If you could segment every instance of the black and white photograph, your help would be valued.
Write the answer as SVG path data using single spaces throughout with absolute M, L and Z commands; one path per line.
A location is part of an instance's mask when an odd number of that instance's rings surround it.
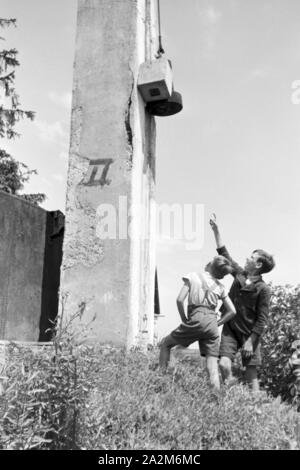
M 0 451 L 85 451 L 78 464 L 129 468 L 141 465 L 206 465 L 231 463 L 240 451 L 253 451 L 245 459 L 260 459 L 256 451 L 272 451 L 272 461 L 292 450 L 300 450 L 300 134 L 300 1 L 290 0 L 0 0 Z

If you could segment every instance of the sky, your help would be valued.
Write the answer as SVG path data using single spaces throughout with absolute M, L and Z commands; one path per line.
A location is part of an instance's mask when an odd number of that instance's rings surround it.
M 292 83 L 300 78 L 300 4 L 298 0 L 161 0 L 163 46 L 173 65 L 175 89 L 182 94 L 184 108 L 180 114 L 167 118 L 157 118 L 157 149 L 156 156 L 157 176 L 156 199 L 158 203 L 204 204 L 204 243 L 201 250 L 188 251 L 184 240 L 168 240 L 162 233 L 157 244 L 157 260 L 162 318 L 159 324 L 161 336 L 177 325 L 179 320 L 175 300 L 182 283 L 181 277 L 188 272 L 200 270 L 215 254 L 214 242 L 208 222 L 211 213 L 216 212 L 224 241 L 236 260 L 242 263 L 254 248 L 262 248 L 274 254 L 277 267 L 264 278 L 276 284 L 299 284 L 300 216 L 299 176 L 300 172 L 300 106 L 292 102 Z M 64 211 L 68 152 L 77 1 L 71 0 L 1 0 L 1 17 L 17 17 L 18 27 L 2 31 L 7 46 L 17 47 L 21 64 L 17 71 L 16 86 L 23 108 L 36 111 L 36 121 L 20 123 L 18 130 L 23 135 L 19 140 L 0 143 L 16 158 L 38 171 L 26 188 L 27 192 L 43 192 L 47 194 L 46 209 Z

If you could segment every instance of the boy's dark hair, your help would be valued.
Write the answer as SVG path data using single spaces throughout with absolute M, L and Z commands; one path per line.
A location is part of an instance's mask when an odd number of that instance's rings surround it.
M 211 273 L 215 278 L 220 279 L 224 278 L 224 276 L 230 273 L 232 273 L 233 267 L 232 269 L 231 263 L 228 259 L 221 255 L 219 255 L 213 258 L 213 259 L 208 265 L 210 269 Z
M 260 273 L 262 274 L 270 272 L 275 266 L 275 262 L 273 256 L 265 251 L 261 249 L 257 249 L 252 253 L 256 253 L 258 255 L 258 259 L 257 260 L 262 263 L 262 268 L 261 266 Z

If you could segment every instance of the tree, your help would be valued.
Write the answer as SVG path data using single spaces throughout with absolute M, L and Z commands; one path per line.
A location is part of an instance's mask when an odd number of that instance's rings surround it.
M 15 70 L 19 63 L 17 58 L 18 52 L 15 48 L 7 49 L 3 48 L 0 52 L 0 90 L 2 91 L 0 102 L 0 138 L 12 139 L 21 136 L 15 130 L 15 125 L 22 119 L 27 118 L 33 121 L 35 113 L 32 111 L 23 110 L 20 106 L 19 97 L 14 87 L 15 77 Z M 32 174 L 37 174 L 36 170 L 30 170 L 27 165 L 19 162 L 4 150 L 0 150 L 0 190 L 16 195 L 33 203 L 38 205 L 45 200 L 45 195 L 40 193 L 34 194 L 18 194 L 24 187 L 24 183 L 28 182 Z M 0 27 L 3 28 L 10 26 L 16 26 L 16 19 L 4 19 L 0 18 Z
M 22 198 L 36 205 L 41 204 L 45 199 L 45 195 L 41 193 L 31 194 L 18 194 L 23 188 L 25 183 L 29 181 L 31 175 L 37 173 L 36 170 L 30 170 L 26 164 L 19 162 L 4 150 L 0 148 L 0 190 L 12 194 L 17 195 Z

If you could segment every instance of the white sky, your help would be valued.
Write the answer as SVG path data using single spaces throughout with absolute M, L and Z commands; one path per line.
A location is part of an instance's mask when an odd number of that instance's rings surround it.
M 158 247 L 158 270 L 162 313 L 167 316 L 161 320 L 161 332 L 165 333 L 179 322 L 175 301 L 183 273 L 199 269 L 215 254 L 213 241 L 208 224 L 209 214 L 216 211 L 223 233 L 223 238 L 237 260 L 243 263 L 246 256 L 255 248 L 263 248 L 275 254 L 277 266 L 273 272 L 266 276 L 266 280 L 282 284 L 299 282 L 300 220 L 299 216 L 300 132 L 300 107 L 291 103 L 292 82 L 300 78 L 300 2 L 295 0 L 161 0 L 163 39 L 163 45 L 173 65 L 175 88 L 183 94 L 184 110 L 178 116 L 157 119 L 157 203 L 200 203 L 205 205 L 205 244 L 200 252 L 186 251 L 183 243 L 161 242 Z M 1 32 L 6 38 L 6 45 L 18 48 L 21 65 L 17 71 L 16 87 L 24 109 L 36 110 L 36 121 L 23 123 L 18 127 L 23 136 L 17 141 L 7 143 L 6 148 L 19 160 L 38 170 L 38 174 L 25 190 L 46 192 L 48 198 L 44 208 L 64 210 L 67 163 L 77 0 L 1 0 L 0 17 L 17 17 L 18 26 Z

